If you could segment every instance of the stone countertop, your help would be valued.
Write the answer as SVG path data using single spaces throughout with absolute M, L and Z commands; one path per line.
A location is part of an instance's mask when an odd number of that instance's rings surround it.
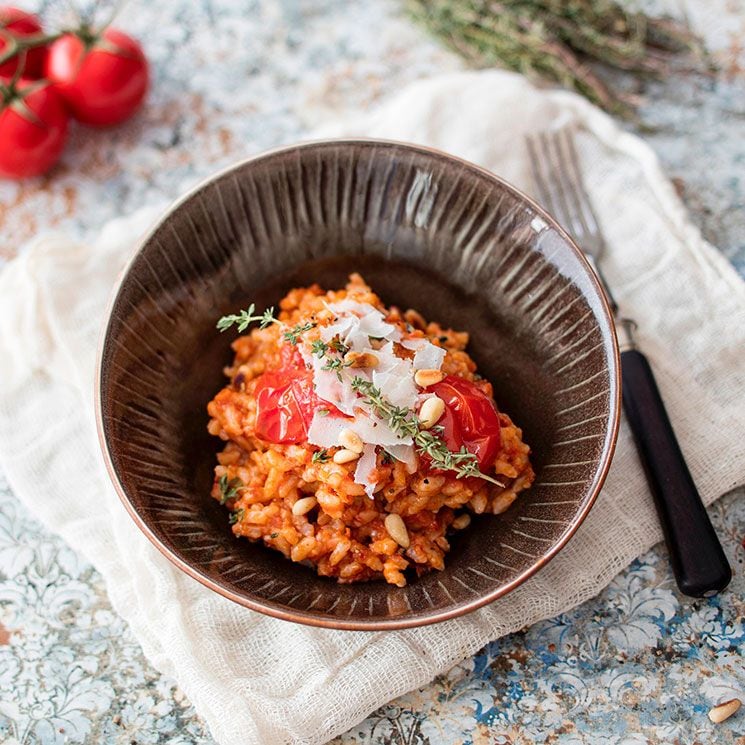
M 132 0 L 117 24 L 141 39 L 154 68 L 153 92 L 144 111 L 131 122 L 111 130 L 75 130 L 62 162 L 46 177 L 22 183 L 0 182 L 0 263 L 14 257 L 25 241 L 48 229 L 61 229 L 86 240 L 112 217 L 174 198 L 218 168 L 266 148 L 301 139 L 319 123 L 374 102 L 417 78 L 463 67 L 460 62 L 400 15 L 395 0 L 208 0 L 149 3 Z M 745 696 L 743 601 L 745 498 L 741 490 L 716 503 L 710 510 L 736 574 L 730 589 L 714 599 L 693 601 L 677 593 L 662 547 L 639 558 L 598 597 L 567 614 L 498 640 L 424 688 L 397 699 L 333 742 L 337 745 L 431 745 L 511 743 L 745 743 L 744 713 L 715 728 L 705 714 L 715 702 Z M 177 686 L 150 667 L 124 622 L 111 611 L 100 575 L 84 560 L 27 514 L 0 475 L 0 740 L 4 743 L 212 743 L 209 733 Z M 721 65 L 712 76 L 679 75 L 644 86 L 639 130 L 655 149 L 703 233 L 745 274 L 745 137 L 745 8 L 731 0 L 717 0 L 689 7 L 692 22 L 706 37 Z M 45 15 L 53 23 L 61 12 L 58 3 L 46 2 Z

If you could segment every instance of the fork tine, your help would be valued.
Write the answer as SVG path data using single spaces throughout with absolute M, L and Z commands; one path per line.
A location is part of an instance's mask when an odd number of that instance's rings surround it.
M 540 200 L 549 213 L 555 215 L 557 210 L 547 184 L 548 179 L 544 178 L 541 167 L 541 161 L 538 155 L 536 142 L 536 138 L 528 134 L 525 139 L 529 155 L 529 161 L 532 175 L 538 194 Z
M 560 167 L 557 175 L 563 184 L 567 199 L 571 201 L 577 218 L 585 232 L 590 232 L 585 216 L 588 200 L 584 191 L 580 174 L 570 163 L 570 159 L 565 151 L 571 141 L 571 135 L 566 128 L 555 135 L 555 144 Z
M 561 190 L 557 188 L 557 183 L 555 174 L 556 168 L 551 152 L 548 140 L 544 133 L 540 133 L 532 138 L 531 157 L 531 165 L 541 198 L 545 207 L 552 216 L 571 231 L 571 220 L 561 195 Z
M 573 185 L 566 172 L 559 140 L 560 134 L 555 132 L 541 134 L 544 145 L 544 150 L 552 177 L 564 216 L 562 223 L 576 239 L 581 241 L 586 232 L 586 226 L 582 220 L 576 202 Z
M 587 226 L 588 231 L 597 235 L 602 239 L 602 234 L 600 230 L 597 218 L 584 186 L 584 182 L 579 165 L 579 159 L 574 140 L 573 133 L 567 129 L 565 132 L 564 142 L 567 155 L 567 172 L 571 173 L 575 184 L 583 220 Z

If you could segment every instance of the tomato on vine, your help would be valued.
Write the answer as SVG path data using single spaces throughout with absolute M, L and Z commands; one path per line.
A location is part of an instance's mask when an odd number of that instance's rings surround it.
M 66 140 L 69 116 L 59 93 L 46 81 L 31 81 L 22 79 L 16 83 L 0 83 L 0 176 L 14 179 L 39 175 L 45 172 L 59 159 Z
M 108 27 L 100 34 L 90 33 L 84 28 L 76 32 L 64 34 L 49 47 L 45 70 L 46 77 L 54 83 L 65 100 L 73 116 L 81 122 L 94 126 L 108 126 L 120 123 L 134 114 L 142 104 L 149 86 L 149 66 L 141 47 L 137 41 L 123 32 Z
M 30 37 L 39 37 L 42 33 L 42 26 L 37 16 L 19 9 L 8 6 L 0 6 L 0 56 L 14 48 L 17 43 L 26 40 Z M 20 64 L 22 73 L 25 78 L 37 79 L 43 76 L 46 50 L 43 45 L 24 51 L 0 64 L 0 77 L 12 77 L 17 71 Z

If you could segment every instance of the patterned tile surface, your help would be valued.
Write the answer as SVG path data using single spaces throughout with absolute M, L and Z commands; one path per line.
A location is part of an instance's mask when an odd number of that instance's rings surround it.
M 175 0 L 148 4 L 133 0 L 125 10 L 120 24 L 141 38 L 154 65 L 154 91 L 147 108 L 137 119 L 110 132 L 76 132 L 61 165 L 47 177 L 23 184 L 0 183 L 0 262 L 15 255 L 24 241 L 47 228 L 60 228 L 86 238 L 110 218 L 154 201 L 171 198 L 224 164 L 270 146 L 299 139 L 322 120 L 374 101 L 413 79 L 462 66 L 399 15 L 396 0 Z M 721 500 L 711 511 L 737 574 L 729 591 L 709 601 L 691 601 L 676 593 L 663 549 L 657 548 L 636 561 L 599 596 L 567 614 L 496 641 L 431 684 L 391 703 L 333 742 L 337 745 L 428 745 L 521 743 L 745 743 L 745 714 L 715 728 L 705 715 L 712 704 L 744 693 L 745 492 Z M 27 514 L 0 475 L 0 741 L 4 743 L 173 743 L 179 745 L 214 742 L 179 688 L 150 667 L 125 624 L 111 611 L 100 576 L 89 564 Z M 742 136 L 745 107 L 745 11 L 737 2 L 718 0 L 692 12 L 721 61 L 720 73 L 707 78 L 682 75 L 646 87 L 642 106 L 643 134 L 655 148 L 703 232 L 745 275 L 745 140 Z M 47 17 L 57 19 L 65 6 L 48 1 Z

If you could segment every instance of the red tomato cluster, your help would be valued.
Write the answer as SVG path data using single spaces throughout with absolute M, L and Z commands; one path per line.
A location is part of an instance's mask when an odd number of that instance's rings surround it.
M 17 48 L 19 53 L 0 64 L 0 177 L 21 178 L 43 174 L 58 160 L 65 144 L 70 117 L 90 126 L 103 127 L 121 123 L 135 113 L 143 102 L 149 86 L 149 67 L 139 42 L 122 32 L 109 27 L 96 35 L 86 28 L 58 35 L 45 36 L 37 16 L 18 9 L 0 6 L 0 58 Z

